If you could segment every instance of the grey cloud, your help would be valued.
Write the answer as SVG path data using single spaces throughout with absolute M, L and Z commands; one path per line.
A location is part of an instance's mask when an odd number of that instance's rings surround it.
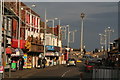
M 22 0 L 20 1 L 27 2 L 119 2 L 119 0 Z

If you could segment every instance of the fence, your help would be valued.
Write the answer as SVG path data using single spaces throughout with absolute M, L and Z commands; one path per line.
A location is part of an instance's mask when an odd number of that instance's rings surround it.
M 92 76 L 93 80 L 120 80 L 120 68 L 116 67 L 110 67 L 103 66 L 99 67 L 95 67 L 93 70 L 93 72 Z

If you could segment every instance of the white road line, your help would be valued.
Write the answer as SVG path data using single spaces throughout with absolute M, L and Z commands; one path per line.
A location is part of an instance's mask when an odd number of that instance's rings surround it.
M 75 68 L 73 69 L 71 69 L 62 74 L 62 77 L 61 75 L 62 79 L 66 74 L 72 70 L 77 69 Z
M 66 71 L 61 77 L 64 77 L 66 73 L 70 71 L 70 70 Z

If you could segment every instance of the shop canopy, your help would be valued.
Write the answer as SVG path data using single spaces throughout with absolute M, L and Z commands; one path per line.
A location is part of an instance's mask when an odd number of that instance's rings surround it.
M 16 48 L 15 50 L 15 54 L 11 54 L 11 56 L 20 56 L 24 55 L 22 50 L 20 48 Z
M 44 55 L 47 56 L 60 56 L 58 52 L 48 52 Z

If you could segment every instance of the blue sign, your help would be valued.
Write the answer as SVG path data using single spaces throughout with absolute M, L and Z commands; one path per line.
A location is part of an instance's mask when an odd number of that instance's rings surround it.
M 46 46 L 47 50 L 51 50 L 54 51 L 54 49 L 55 51 L 54 46 Z

